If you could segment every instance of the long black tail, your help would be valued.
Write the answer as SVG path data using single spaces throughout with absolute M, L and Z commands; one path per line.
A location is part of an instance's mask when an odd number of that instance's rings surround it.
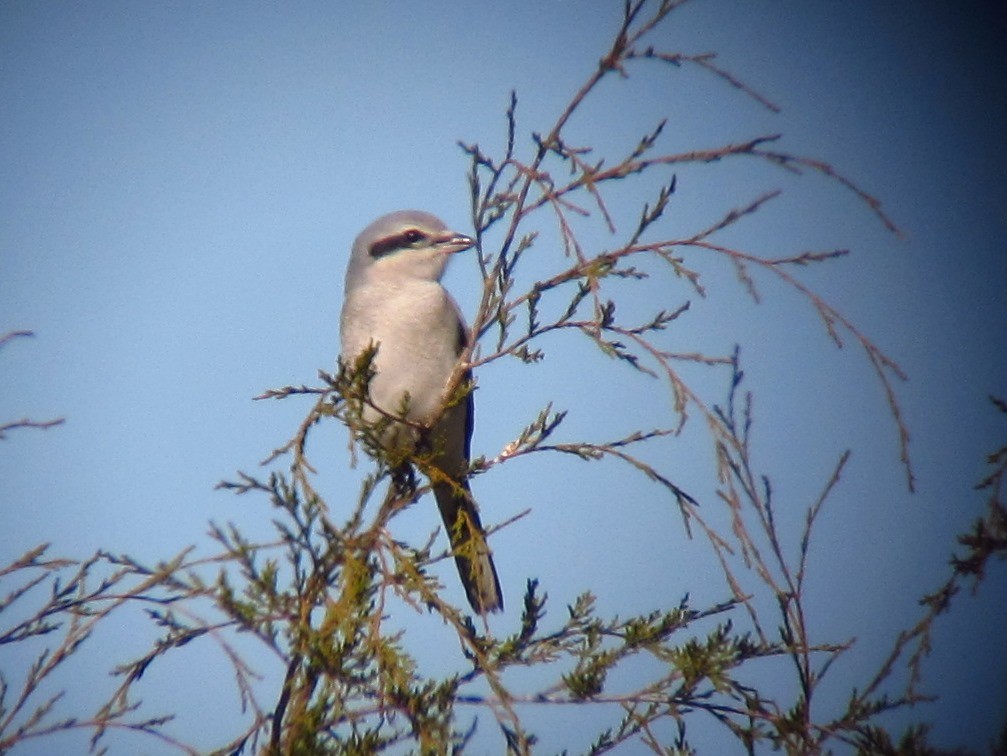
M 460 487 L 444 484 L 435 485 L 434 492 L 442 518 L 446 527 L 460 578 L 472 608 L 480 614 L 503 610 L 503 596 L 484 529 L 467 483 L 462 483 Z

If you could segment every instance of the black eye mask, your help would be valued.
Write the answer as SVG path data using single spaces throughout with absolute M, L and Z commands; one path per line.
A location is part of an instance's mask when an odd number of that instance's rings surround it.
M 409 229 L 402 232 L 398 233 L 379 239 L 372 244 L 368 251 L 371 257 L 378 258 L 398 250 L 413 246 L 419 242 L 428 239 L 427 235 L 416 229 Z

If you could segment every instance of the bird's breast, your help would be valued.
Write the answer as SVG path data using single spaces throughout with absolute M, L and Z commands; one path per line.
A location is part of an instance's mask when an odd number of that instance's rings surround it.
M 400 407 L 404 394 L 409 393 L 409 417 L 422 423 L 439 410 L 442 393 L 458 359 L 458 335 L 461 325 L 457 307 L 443 288 L 437 282 L 419 282 L 413 286 L 362 286 L 350 293 L 344 305 L 341 321 L 342 348 L 345 360 L 351 360 L 373 343 L 378 347 L 373 366 L 377 371 L 370 388 L 372 400 L 386 411 L 394 412 Z

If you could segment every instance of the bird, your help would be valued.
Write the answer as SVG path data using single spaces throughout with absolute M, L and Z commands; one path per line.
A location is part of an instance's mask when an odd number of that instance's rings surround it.
M 503 610 L 502 591 L 485 532 L 465 474 L 469 467 L 474 415 L 473 391 L 456 401 L 446 401 L 446 387 L 467 344 L 468 333 L 458 305 L 440 282 L 452 254 L 472 248 L 475 240 L 451 229 L 437 217 L 425 211 L 401 210 L 380 217 L 365 228 L 354 241 L 347 266 L 340 326 L 342 363 L 351 366 L 361 355 L 373 350 L 368 402 L 361 413 L 363 422 L 379 428 L 379 445 L 388 452 L 426 451 L 440 475 L 431 476 L 431 485 L 469 604 L 480 615 Z M 467 370 L 463 381 L 472 379 Z

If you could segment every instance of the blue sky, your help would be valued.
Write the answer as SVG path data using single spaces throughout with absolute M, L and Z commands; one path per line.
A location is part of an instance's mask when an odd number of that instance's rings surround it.
M 408 206 L 429 210 L 468 231 L 467 163 L 455 141 L 478 142 L 499 155 L 509 90 L 517 89 L 522 134 L 544 130 L 592 69 L 617 24 L 620 3 L 445 4 L 72 4 L 6 2 L 0 12 L 0 331 L 29 328 L 38 334 L 0 352 L 0 419 L 66 417 L 65 425 L 47 432 L 17 431 L 0 445 L 0 562 L 46 540 L 57 554 L 83 557 L 102 547 L 156 561 L 191 543 L 209 551 L 206 522 L 234 520 L 259 537 L 269 533 L 268 507 L 212 490 L 216 482 L 256 463 L 294 431 L 307 403 L 250 401 L 267 387 L 310 382 L 336 358 L 344 265 L 352 239 L 374 216 Z M 963 12 L 937 2 L 847 3 L 693 1 L 675 13 L 652 42 L 665 50 L 719 53 L 718 62 L 783 107 L 774 115 L 701 71 L 641 66 L 624 82 L 609 81 L 570 125 L 570 139 L 616 154 L 668 116 L 662 149 L 676 152 L 782 131 L 781 148 L 827 161 L 878 197 L 905 235 L 896 238 L 848 192 L 825 180 L 739 162 L 683 170 L 665 221 L 669 236 L 699 229 L 769 189 L 782 188 L 781 198 L 723 238 L 767 257 L 843 246 L 852 257 L 801 274 L 891 355 L 911 377 L 897 387 L 910 431 L 919 491 L 908 495 L 883 394 L 855 343 L 837 352 L 807 304 L 770 279 L 757 278 L 764 302 L 754 306 L 721 261 L 692 256 L 712 293 L 699 301 L 675 279 L 655 277 L 634 304 L 644 309 L 694 305 L 667 338 L 675 350 L 723 354 L 741 342 L 749 385 L 756 393 L 757 455 L 797 527 L 842 450 L 853 447 L 851 464 L 820 525 L 812 604 L 827 640 L 859 636 L 862 650 L 837 671 L 836 701 L 877 662 L 896 632 L 919 616 L 915 600 L 942 582 L 954 539 L 983 509 L 971 486 L 984 475 L 983 455 L 1002 445 L 1006 430 L 985 397 L 1006 394 L 1007 209 L 1007 86 L 998 74 L 1005 20 L 980 3 Z M 594 590 L 605 613 L 643 611 L 691 592 L 698 602 L 721 600 L 727 591 L 703 571 L 705 545 L 685 540 L 677 514 L 652 486 L 618 467 L 536 458 L 504 466 L 474 483 L 486 517 L 498 523 L 530 506 L 533 512 L 493 541 L 502 581 L 512 609 L 527 577 L 538 576 L 549 589 L 555 614 L 585 588 Z M 581 344 L 556 343 L 540 368 L 497 363 L 479 374 L 476 452 L 494 456 L 550 398 L 571 411 L 566 437 L 614 435 L 671 421 L 665 387 L 599 359 Z M 1003 569 L 941 624 L 927 674 L 947 690 L 944 701 L 913 713 L 936 724 L 939 743 L 982 747 L 1000 729 L 1007 706 L 1007 612 Z M 652 453 L 683 487 L 709 495 L 709 454 L 697 429 Z M 327 428 L 317 446 L 335 502 L 354 490 L 340 433 Z M 456 259 L 445 280 L 467 314 L 477 306 L 477 270 L 472 257 Z M 437 525 L 432 507 L 418 506 L 401 521 L 401 536 L 422 539 Z M 723 380 L 700 370 L 691 376 L 710 401 L 721 399 Z M 544 747 L 561 748 L 560 714 L 539 727 Z M 130 647 L 143 633 L 126 625 L 98 641 Z M 161 705 L 172 693 L 154 676 L 144 697 Z M 617 213 L 641 199 L 632 193 L 612 198 Z M 538 246 L 543 271 L 558 250 Z M 87 668 L 99 687 L 105 671 Z

